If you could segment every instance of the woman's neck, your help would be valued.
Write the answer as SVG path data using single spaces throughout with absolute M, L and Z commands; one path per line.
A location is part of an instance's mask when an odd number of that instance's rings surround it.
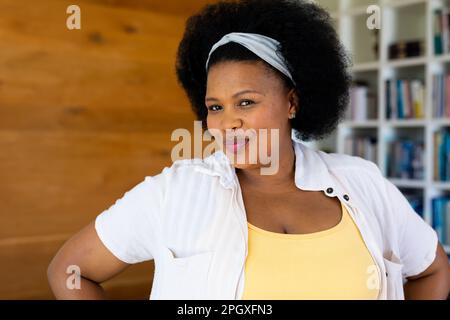
M 295 151 L 292 143 L 281 150 L 279 160 L 279 169 L 274 175 L 262 175 L 260 168 L 261 167 L 244 169 L 236 169 L 236 173 L 239 179 L 240 183 L 251 189 L 256 189 L 261 193 L 275 194 L 288 192 L 290 190 L 295 186 Z

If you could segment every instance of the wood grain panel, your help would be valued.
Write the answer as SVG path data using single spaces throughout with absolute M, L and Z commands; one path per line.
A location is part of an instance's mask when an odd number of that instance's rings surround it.
M 145 176 L 158 174 L 165 166 L 171 165 L 170 152 L 176 142 L 169 141 L 172 130 L 182 127 L 192 131 L 194 117 L 184 93 L 177 83 L 174 70 L 176 49 L 181 38 L 188 11 L 197 9 L 203 1 L 146 1 L 143 6 L 137 1 L 123 1 L 77 0 L 82 10 L 82 30 L 69 31 L 66 27 L 66 7 L 74 2 L 63 0 L 43 0 L 29 5 L 13 0 L 0 0 L 0 200 L 2 204 L 0 219 L 0 299 L 44 299 L 53 298 L 45 278 L 48 263 L 65 240 L 110 206 L 128 190 L 143 180 Z M 111 298 L 149 298 L 154 263 L 149 262 L 133 266 L 117 277 L 104 284 Z
M 55 299 L 48 285 L 46 271 L 50 262 L 65 240 L 45 241 L 38 241 L 30 243 L 23 243 L 7 245 L 0 245 L 0 280 L 2 284 L 0 287 L 0 299 Z M 148 299 L 151 290 L 151 286 L 153 279 L 154 265 L 153 261 L 149 261 L 131 266 L 114 278 L 104 283 L 103 285 L 110 299 Z
M 187 1 L 175 0 L 158 1 L 152 0 L 94 0 L 91 2 L 99 3 L 116 7 L 121 7 L 138 9 L 149 10 L 155 12 L 160 12 L 179 15 L 189 15 L 195 13 L 202 8 L 205 4 L 217 2 L 213 0 L 191 0 Z
M 2 200 L 2 211 L 0 227 L 0 238 L 65 233 L 74 231 L 86 224 L 96 215 L 108 207 L 126 191 L 141 181 L 145 176 L 159 173 L 165 165 L 171 165 L 170 155 L 171 145 L 169 133 L 102 133 L 92 134 L 64 132 L 0 132 L 0 162 L 2 166 L 0 173 L 0 192 Z
M 103 130 L 150 130 L 165 123 L 174 123 L 175 127 L 184 126 L 194 118 L 184 93 L 177 83 L 174 67 L 175 53 L 182 27 L 181 23 L 165 18 L 139 14 L 138 19 L 132 14 L 122 12 L 116 13 L 117 9 L 105 9 L 91 4 L 85 9 L 90 15 L 99 17 L 92 20 L 99 26 L 88 23 L 79 31 L 69 31 L 59 24 L 61 19 L 56 13 L 61 12 L 61 1 L 44 1 L 42 5 L 24 7 L 13 1 L 1 0 L 0 11 L 6 12 L 6 19 L 0 20 L 0 41 L 10 44 L 0 50 L 0 129 L 55 129 L 63 127 L 68 129 L 85 130 L 96 128 Z M 130 33 L 123 32 L 116 25 L 127 24 L 116 22 L 111 12 L 134 23 L 140 22 L 148 26 Z M 90 36 L 91 32 L 100 32 L 102 38 L 100 42 Z M 169 24 L 167 29 L 158 26 L 155 21 Z M 176 30 L 177 36 L 166 35 L 171 30 Z
M 48 0 L 40 1 L 38 5 L 26 5 L 22 2 L 11 0 L 0 0 L 0 7 L 3 16 L 0 22 L 2 35 L 4 30 L 10 30 L 21 39 L 42 39 L 42 41 L 50 41 L 64 42 L 67 49 L 81 47 L 91 52 L 95 49 L 106 49 L 116 48 L 118 54 L 132 52 L 141 57 L 146 53 L 137 49 L 153 48 L 164 48 L 165 43 L 171 43 L 174 37 L 181 36 L 187 15 L 178 16 L 166 14 L 159 12 L 132 10 L 110 6 L 98 5 L 95 1 L 79 0 L 75 3 L 81 8 L 81 30 L 67 30 L 66 25 L 66 20 L 69 15 L 66 12 L 67 7 L 74 3 L 68 0 Z M 148 43 L 146 36 L 159 36 L 161 43 Z M 127 48 L 127 44 L 140 43 L 139 47 Z

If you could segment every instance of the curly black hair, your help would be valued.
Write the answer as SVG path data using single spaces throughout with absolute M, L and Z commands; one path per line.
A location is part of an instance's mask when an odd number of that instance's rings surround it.
M 296 92 L 299 98 L 299 107 L 296 118 L 290 120 L 292 128 L 296 130 L 297 137 L 302 140 L 319 140 L 330 134 L 344 116 L 349 98 L 349 87 L 351 83 L 351 75 L 347 72 L 351 62 L 334 29 L 330 15 L 319 5 L 307 1 L 297 0 L 243 0 L 239 1 L 221 1 L 207 5 L 198 13 L 192 16 L 187 20 L 184 34 L 178 48 L 176 60 L 176 73 L 179 82 L 186 92 L 193 110 L 206 129 L 207 108 L 204 101 L 206 93 L 207 73 L 205 66 L 211 47 L 226 34 L 232 32 L 258 33 L 278 40 L 281 45 L 280 51 L 287 62 L 289 69 L 296 84 Z M 240 61 L 248 60 L 263 61 L 245 47 L 235 43 L 229 43 L 218 48 L 211 56 L 209 67 L 223 60 Z M 290 80 L 279 71 L 267 64 L 272 69 L 280 75 L 287 86 L 293 86 Z

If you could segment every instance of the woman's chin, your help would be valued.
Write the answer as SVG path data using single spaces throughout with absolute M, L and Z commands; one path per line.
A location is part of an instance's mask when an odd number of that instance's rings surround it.
M 251 167 L 255 165 L 247 164 L 232 164 L 232 165 L 235 169 L 239 169 L 243 170 L 253 168 Z
M 239 169 L 250 169 L 257 168 L 260 166 L 256 163 L 251 163 L 248 158 L 244 161 L 240 160 L 236 155 L 234 158 L 234 159 L 229 157 L 231 164 L 234 168 Z

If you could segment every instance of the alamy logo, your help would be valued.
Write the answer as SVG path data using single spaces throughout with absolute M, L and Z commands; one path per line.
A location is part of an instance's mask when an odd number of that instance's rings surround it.
M 371 290 L 377 290 L 380 288 L 379 271 L 378 267 L 375 265 L 371 265 L 367 268 L 366 272 L 368 275 L 368 277 L 366 283 L 368 289 Z
M 79 6 L 77 5 L 69 5 L 66 10 L 66 13 L 71 15 L 67 18 L 66 23 L 67 29 L 72 30 L 77 29 L 81 29 L 81 10 Z
M 378 29 L 378 31 L 381 27 L 381 10 L 379 6 L 377 5 L 371 5 L 366 9 L 367 14 L 370 14 L 366 21 L 367 28 L 370 30 Z
M 79 266 L 75 265 L 71 265 L 66 269 L 66 273 L 70 275 L 69 276 L 66 280 L 66 285 L 67 289 L 72 290 L 77 289 L 81 289 L 81 271 Z

